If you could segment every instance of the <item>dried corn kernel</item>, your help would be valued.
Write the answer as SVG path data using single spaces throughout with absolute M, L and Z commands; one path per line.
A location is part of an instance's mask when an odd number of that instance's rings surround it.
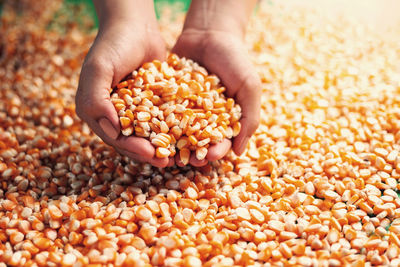
M 263 82 L 261 123 L 241 157 L 231 154 L 202 168 L 187 166 L 161 169 L 132 161 L 101 142 L 85 124 L 79 122 L 73 111 L 74 95 L 79 75 L 79 64 L 93 37 L 75 27 L 62 34 L 44 28 L 54 17 L 60 1 L 23 1 L 19 6 L 5 0 L 2 12 L 0 73 L 3 81 L 0 96 L 0 266 L 251 266 L 265 265 L 300 266 L 400 266 L 400 204 L 398 195 L 400 188 L 399 130 L 400 118 L 398 35 L 392 32 L 389 38 L 353 21 L 334 20 L 300 9 L 291 12 L 276 5 L 262 4 L 246 36 L 252 60 Z M 128 79 L 111 92 L 111 100 L 120 115 L 131 122 L 122 132 L 131 135 L 137 126 L 137 135 L 167 143 L 164 153 L 178 153 L 184 161 L 207 137 L 213 143 L 239 131 L 231 119 L 238 115 L 233 100 L 218 98 L 224 87 L 211 90 L 219 80 L 194 63 L 190 73 L 175 70 L 186 68 L 185 60 L 172 55 L 165 62 L 153 61 L 132 74 L 136 79 Z M 171 22 L 162 22 L 161 28 L 173 42 Z M 144 111 L 152 116 L 149 121 L 139 121 L 136 115 Z M 196 146 L 190 143 L 187 132 L 197 138 Z M 210 106 L 206 99 L 212 99 L 212 110 L 204 111 Z M 164 86 L 170 81 L 180 86 Z M 160 130 L 162 121 L 168 129 Z
M 171 152 L 171 151 L 166 148 L 162 147 L 157 147 L 156 152 L 156 157 L 160 158 L 164 158 L 170 156 Z
M 190 150 L 186 148 L 181 148 L 179 152 L 180 159 L 183 164 L 186 165 L 189 163 L 190 154 Z
M 196 149 L 196 157 L 198 160 L 202 160 L 205 159 L 206 155 L 207 155 L 208 151 L 206 147 L 200 147 Z
M 112 96 L 112 102 L 117 110 L 120 117 L 122 135 L 131 133 L 143 137 L 151 136 L 152 133 L 165 133 L 174 137 L 176 142 L 166 144 L 158 139 L 152 139 L 152 144 L 157 147 L 166 147 L 171 145 L 171 157 L 174 153 L 175 145 L 180 149 L 186 146 L 180 140 L 188 137 L 191 144 L 188 148 L 192 150 L 210 144 L 221 142 L 224 137 L 231 138 L 239 134 L 240 130 L 240 107 L 234 103 L 232 98 L 225 99 L 218 80 L 215 76 L 209 75 L 204 69 L 198 74 L 199 66 L 192 61 L 184 58 L 180 59 L 172 53 L 164 64 L 170 70 L 167 75 L 164 70 L 155 68 L 159 61 L 145 63 L 133 76 L 126 79 L 131 80 L 140 80 L 140 87 L 131 87 L 127 81 L 120 82 Z M 222 125 L 225 129 L 216 136 L 211 135 L 212 129 Z M 167 62 L 171 62 L 170 57 L 181 63 L 168 66 Z M 139 123 L 133 132 L 130 127 L 131 123 L 136 124 L 136 119 Z M 197 80 L 190 80 L 191 73 L 197 73 Z M 149 121 L 153 122 L 145 128 L 140 123 Z M 196 136 L 205 136 L 198 144 Z M 152 77 L 158 72 L 157 81 Z M 213 107 L 216 100 L 218 107 Z M 205 118 L 212 118 L 213 123 Z M 134 105 L 133 109 L 128 107 Z

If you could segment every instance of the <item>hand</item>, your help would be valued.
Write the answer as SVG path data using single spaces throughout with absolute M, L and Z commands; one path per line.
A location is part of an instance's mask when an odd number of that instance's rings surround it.
M 257 73 L 250 61 L 248 56 L 240 34 L 219 30 L 207 30 L 190 28 L 183 31 L 172 51 L 180 56 L 186 57 L 198 62 L 210 72 L 215 74 L 221 78 L 222 82 L 227 89 L 226 92 L 227 96 L 232 97 L 242 107 L 241 130 L 238 136 L 233 139 L 233 150 L 238 156 L 245 150 L 248 140 L 257 128 L 259 123 L 261 102 L 261 83 Z M 191 155 L 190 164 L 197 166 L 204 166 L 208 161 L 212 161 L 220 159 L 228 152 L 231 146 L 231 141 L 226 139 L 218 144 L 210 146 L 206 159 L 200 161 L 196 159 L 194 155 Z M 183 165 L 177 155 L 175 160 L 178 165 Z
M 110 88 L 114 86 L 128 74 L 144 63 L 156 59 L 163 60 L 166 54 L 164 41 L 160 35 L 155 17 L 151 20 L 147 17 L 145 22 L 141 21 L 135 14 L 129 14 L 136 19 L 129 21 L 120 17 L 112 21 L 109 15 L 103 15 L 107 18 L 102 21 L 102 10 L 99 10 L 100 26 L 98 34 L 86 58 L 82 68 L 76 99 L 76 112 L 104 142 L 114 147 L 118 152 L 138 161 L 147 162 L 158 167 L 165 167 L 168 163 L 173 164 L 173 158 L 170 163 L 168 158 L 160 159 L 155 157 L 155 150 L 152 144 L 146 139 L 132 136 L 126 137 L 121 135 L 118 115 L 110 99 Z M 110 12 L 111 7 L 106 7 L 103 12 Z

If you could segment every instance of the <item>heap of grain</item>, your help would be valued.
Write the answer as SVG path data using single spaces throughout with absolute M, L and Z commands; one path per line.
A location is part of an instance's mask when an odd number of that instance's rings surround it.
M 180 159 L 184 165 L 188 163 L 191 151 L 195 151 L 196 158 L 201 161 L 206 157 L 209 145 L 220 143 L 225 138 L 229 139 L 238 135 L 241 128 L 239 120 L 241 115 L 241 109 L 232 98 L 226 98 L 223 93 L 226 89 L 221 84 L 218 77 L 214 75 L 209 75 L 206 69 L 189 59 L 181 58 L 174 54 L 170 54 L 164 63 L 157 60 L 146 63 L 126 79 L 118 84 L 116 89 L 112 91 L 111 100 L 119 116 L 120 122 L 122 128 L 121 132 L 125 136 L 133 135 L 148 138 L 156 148 L 156 158 L 174 157 L 178 148 Z
M 45 30 L 60 1 L 21 1 L 17 10 L 8 1 L 4 7 L 1 28 L 0 75 L 2 79 L 0 94 L 0 266 L 42 266 L 102 264 L 148 266 L 174 266 L 259 265 L 266 262 L 277 265 L 363 266 L 365 262 L 372 265 L 399 265 L 400 201 L 398 196 L 400 172 L 399 142 L 400 138 L 400 91 L 398 34 L 390 40 L 354 22 L 336 20 L 303 10 L 292 11 L 262 4 L 248 31 L 247 42 L 253 61 L 263 81 L 262 122 L 243 156 L 235 157 L 232 153 L 222 160 L 200 169 L 189 167 L 160 169 L 130 161 L 101 142 L 75 115 L 73 103 L 81 61 L 94 36 L 73 28 L 64 34 Z M 178 33 L 166 31 L 180 28 L 173 24 L 164 24 L 169 44 Z

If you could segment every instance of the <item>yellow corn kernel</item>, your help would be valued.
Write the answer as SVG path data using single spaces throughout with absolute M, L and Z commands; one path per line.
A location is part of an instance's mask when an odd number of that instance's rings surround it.
M 114 106 L 118 113 L 120 110 L 124 110 L 126 108 L 125 104 L 120 103 L 116 103 Z
M 241 126 L 240 122 L 236 122 L 233 126 L 232 128 L 233 130 L 233 137 L 235 137 L 239 134 L 241 130 Z
M 154 138 L 153 138 L 151 142 L 151 143 L 157 147 L 161 147 L 165 148 L 168 147 L 169 143 L 170 142 L 167 142 L 164 140 L 158 137 Z
M 198 141 L 195 136 L 191 135 L 188 137 L 188 141 L 189 141 L 191 145 L 195 146 L 196 145 Z
M 127 81 L 124 81 L 120 82 L 117 86 L 118 89 L 124 88 L 128 86 L 128 82 Z
M 180 148 L 179 154 L 181 162 L 185 165 L 187 165 L 189 162 L 190 154 L 190 150 L 186 148 L 182 148 L 181 150 Z
M 118 95 L 122 98 L 126 95 L 132 96 L 132 91 L 128 89 L 124 88 L 118 90 Z
M 198 160 L 202 160 L 205 159 L 206 155 L 207 155 L 208 151 L 206 147 L 200 147 L 196 149 L 196 157 Z
M 177 145 L 176 145 L 179 150 L 180 150 L 188 146 L 189 145 L 189 141 L 187 137 L 183 136 L 185 137 L 180 138 L 177 142 Z
M 131 121 L 130 118 L 126 117 L 120 117 L 121 128 L 122 127 L 124 129 L 130 126 L 131 125 Z
M 152 118 L 151 117 L 150 113 L 142 111 L 143 112 L 139 112 L 138 111 L 137 116 L 138 121 L 148 121 Z
M 171 152 L 166 148 L 162 147 L 158 147 L 156 150 L 156 157 L 161 158 L 165 158 L 170 156 Z

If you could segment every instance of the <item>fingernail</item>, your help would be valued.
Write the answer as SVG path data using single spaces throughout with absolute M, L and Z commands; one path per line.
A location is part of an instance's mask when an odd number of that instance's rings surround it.
M 113 139 L 115 139 L 117 138 L 119 134 L 108 119 L 103 117 L 104 118 L 99 119 L 98 122 L 100 126 L 106 135 Z
M 240 154 L 243 153 L 246 148 L 248 142 L 250 138 L 251 137 L 245 137 L 240 145 L 240 150 L 239 148 Z

